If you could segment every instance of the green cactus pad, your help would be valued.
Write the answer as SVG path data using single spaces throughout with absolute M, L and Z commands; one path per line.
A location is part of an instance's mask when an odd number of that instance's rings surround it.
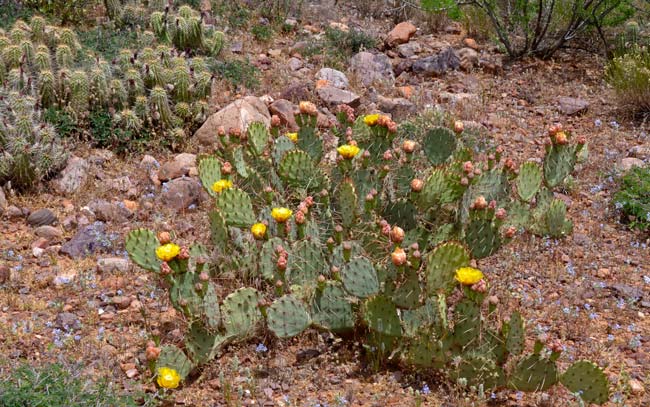
M 478 353 L 471 352 L 461 356 L 460 362 L 454 375 L 457 378 L 463 378 L 467 380 L 467 387 L 478 387 L 482 385 L 484 391 L 492 390 L 504 383 L 504 372 L 491 357 Z
M 253 334 L 257 327 L 258 322 L 263 318 L 258 307 L 258 303 L 260 298 L 258 292 L 252 288 L 241 288 L 227 296 L 224 300 L 221 308 L 223 325 L 228 335 L 243 338 Z
M 227 337 L 219 334 L 209 332 L 199 323 L 194 322 L 190 326 L 185 337 L 185 347 L 188 351 L 191 358 L 197 365 L 206 363 L 211 360 L 216 356 L 222 345 L 226 343 Z
M 506 172 L 500 169 L 493 169 L 493 170 L 482 173 L 478 178 L 464 194 L 462 204 L 462 218 L 465 222 L 469 217 L 469 207 L 477 197 L 482 196 L 489 202 L 493 200 L 499 203 L 504 201 L 508 198 L 510 191 L 510 186 L 508 182 L 508 177 Z
M 310 317 L 303 303 L 292 295 L 286 295 L 274 301 L 267 311 L 267 323 L 269 328 L 274 334 L 280 338 L 289 338 L 299 334 L 309 327 L 311 322 Z
M 512 355 L 520 355 L 523 351 L 525 343 L 525 330 L 523 318 L 519 312 L 517 310 L 511 314 L 505 343 L 508 353 Z
M 422 190 L 418 198 L 418 205 L 424 210 L 431 208 L 433 206 L 441 205 L 453 202 L 455 199 L 454 192 L 450 185 L 445 171 L 441 169 L 434 169 L 426 180 Z
M 335 266 L 341 269 L 345 266 L 346 262 L 344 258 L 342 245 L 339 245 L 334 248 L 334 250 L 330 259 L 331 266 Z M 361 244 L 357 241 L 348 241 L 351 245 L 351 249 L 350 253 L 351 259 L 357 256 L 361 256 L 364 252 Z
M 571 233 L 573 227 L 572 222 L 566 219 L 566 214 L 567 210 L 566 205 L 561 199 L 554 199 L 549 206 L 545 218 L 547 227 L 546 232 L 549 236 L 557 238 L 564 237 Z
M 290 248 L 283 240 L 277 237 L 274 237 L 265 242 L 262 247 L 259 254 L 259 271 L 263 278 L 273 283 L 282 278 L 277 272 L 277 255 L 275 250 L 278 245 L 283 246 L 288 252 Z
M 422 288 L 420 284 L 419 277 L 417 271 L 412 269 L 407 269 L 399 278 L 398 285 L 392 295 L 393 302 L 400 308 L 411 309 L 419 306 L 420 302 L 419 299 L 422 292 Z
M 585 402 L 589 403 L 602 404 L 608 401 L 609 397 L 609 383 L 605 374 L 597 365 L 589 361 L 584 360 L 576 362 L 567 369 L 561 376 L 560 381 L 563 385 L 573 393 L 577 393 Z
M 340 272 L 342 281 L 346 291 L 355 296 L 361 298 L 365 298 L 379 293 L 379 285 L 376 272 L 371 262 L 367 259 L 363 257 L 356 257 L 351 259 L 348 263 L 344 265 Z
M 391 224 L 399 225 L 404 231 L 409 231 L 417 226 L 417 209 L 411 201 L 404 199 L 399 199 L 395 201 L 387 203 L 383 210 L 383 217 Z
M 427 132 L 424 139 L 423 148 L 426 156 L 433 165 L 440 165 L 445 163 L 453 154 L 457 147 L 457 142 L 456 135 L 450 130 L 444 127 L 434 127 Z
M 273 160 L 278 166 L 285 154 L 290 151 L 295 150 L 296 148 L 295 144 L 289 139 L 285 136 L 281 136 L 276 139 L 274 143 L 272 157 L 273 155 Z
M 454 338 L 454 342 L 462 348 L 471 345 L 479 345 L 475 342 L 479 340 L 481 329 L 481 321 L 480 306 L 475 302 L 467 298 L 455 305 L 454 313 L 456 320 L 453 336 Z
M 218 196 L 216 200 L 216 206 L 225 219 L 228 226 L 232 226 L 246 228 L 250 227 L 255 221 L 255 215 L 253 211 L 252 203 L 249 195 L 243 190 L 235 188 L 231 188 L 222 191 Z
M 339 203 L 343 226 L 347 228 L 351 227 L 355 222 L 357 214 L 358 208 L 356 191 L 352 183 L 344 182 L 340 185 L 339 192 Z
M 221 180 L 221 166 L 219 160 L 215 157 L 211 156 L 207 156 L 199 159 L 198 166 L 198 170 L 201 181 L 204 188 L 212 197 L 216 197 L 218 194 L 212 190 L 212 185 L 217 181 Z
M 244 148 L 241 146 L 236 146 L 232 151 L 232 163 L 236 171 L 241 177 L 246 178 L 248 177 L 248 168 L 245 161 L 244 156 Z
M 208 287 L 202 299 L 200 307 L 201 311 L 201 315 L 205 322 L 205 326 L 213 332 L 217 330 L 221 327 L 221 316 L 219 302 L 214 284 L 215 283 L 209 282 Z
M 147 270 L 158 273 L 160 269 L 161 262 L 156 255 L 156 248 L 160 246 L 160 244 L 154 232 L 146 229 L 137 229 L 130 232 L 125 239 L 125 248 L 133 262 L 137 264 L 144 269 Z
M 467 266 L 470 261 L 470 256 L 466 249 L 460 244 L 451 242 L 443 244 L 437 247 L 428 256 L 426 269 L 427 291 L 430 296 L 441 291 L 446 292 L 450 292 L 456 284 L 455 277 L 455 271 L 459 268 Z
M 574 168 L 577 160 L 577 146 L 567 144 L 561 145 L 557 144 L 553 144 L 548 151 L 545 157 L 544 164 L 544 176 L 546 184 L 550 189 L 559 185 L 570 175 Z
M 263 122 L 255 122 L 250 124 L 247 130 L 248 135 L 249 145 L 253 153 L 257 156 L 261 155 L 268 143 L 269 138 L 269 134 L 267 129 Z
M 322 274 L 325 275 L 328 273 L 326 262 L 320 246 L 314 242 L 305 240 L 296 242 L 293 246 L 289 260 L 289 267 L 288 265 L 289 274 L 288 281 L 292 284 L 303 285 L 316 283 L 318 276 Z
M 447 315 L 446 300 L 444 295 L 440 295 L 427 298 L 424 305 L 415 309 L 402 311 L 402 319 L 404 330 L 404 334 L 408 336 L 414 337 L 419 330 L 424 327 L 434 328 L 441 337 L 447 329 Z
M 309 155 L 303 151 L 296 150 L 287 152 L 281 160 L 279 168 L 279 175 L 289 186 L 303 188 L 310 190 L 319 190 L 322 183 L 322 176 Z
M 209 214 L 211 238 L 213 245 L 218 249 L 223 252 L 228 245 L 229 241 L 228 229 L 224 218 L 219 211 L 211 211 Z
M 315 129 L 309 126 L 301 126 L 301 127 L 298 133 L 298 137 L 297 146 L 302 150 L 306 152 L 311 156 L 314 161 L 318 162 L 321 160 L 323 152 L 323 143 Z
M 389 299 L 384 296 L 379 295 L 368 300 L 364 304 L 362 313 L 364 321 L 371 330 L 382 335 L 393 337 L 400 337 L 402 333 L 401 325 L 395 304 Z
M 487 257 L 496 252 L 501 246 L 501 238 L 499 232 L 498 226 L 489 219 L 474 219 L 466 226 L 464 239 L 471 252 L 472 256 L 478 259 Z
M 405 355 L 408 362 L 418 367 L 425 368 L 429 368 L 442 369 L 447 361 L 443 341 L 437 339 L 435 335 L 427 330 L 421 329 L 414 338 L 409 341 Z
M 520 166 L 516 180 L 517 192 L 520 198 L 524 201 L 529 202 L 539 190 L 543 179 L 542 170 L 538 165 L 532 162 L 526 162 Z
M 156 361 L 156 368 L 159 369 L 163 367 L 167 367 L 176 370 L 182 380 L 186 378 L 192 369 L 193 365 L 189 358 L 185 354 L 182 350 L 175 346 L 171 345 L 166 345 L 161 348 L 161 352 L 158 359 Z
M 352 330 L 354 327 L 355 319 L 350 302 L 346 298 L 346 294 L 341 286 L 332 282 L 328 282 L 323 289 L 316 294 L 313 299 L 311 309 L 311 313 L 314 324 L 334 332 L 343 332 Z
M 555 362 L 541 357 L 537 354 L 533 354 L 524 358 L 517 364 L 508 381 L 508 386 L 516 390 L 530 392 L 546 390 L 558 382 L 558 374 Z

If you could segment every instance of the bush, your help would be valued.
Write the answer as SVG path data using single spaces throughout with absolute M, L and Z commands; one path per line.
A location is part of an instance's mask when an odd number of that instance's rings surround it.
M 9 375 L 3 374 L 0 378 L 0 407 L 56 407 L 60 406 L 73 407 L 84 407 L 88 406 L 109 407 L 150 406 L 154 405 L 154 396 L 147 396 L 143 393 L 135 394 L 127 394 L 106 379 L 95 383 L 92 378 L 79 374 L 84 366 L 76 365 L 65 366 L 59 362 L 38 367 L 23 364 L 14 370 Z
M 266 42 L 272 38 L 273 34 L 273 30 L 271 26 L 267 24 L 260 24 L 253 26 L 251 32 L 257 41 Z
M 629 224 L 631 228 L 647 231 L 650 230 L 650 168 L 635 167 L 622 177 L 620 190 L 616 194 L 613 201 L 615 206 L 623 215 L 623 221 Z
M 88 13 L 92 7 L 96 6 L 99 2 L 98 0 L 27 0 L 23 2 L 27 8 L 28 7 L 44 15 L 52 17 L 60 22 L 61 25 L 69 25 L 67 24 L 81 25 L 87 21 Z
M 619 25 L 628 19 L 634 13 L 633 0 L 597 0 L 593 1 L 573 0 L 564 1 L 546 0 L 535 1 L 529 0 L 508 1 L 500 0 L 472 0 L 468 1 L 452 0 L 422 0 L 422 7 L 432 11 L 445 11 L 451 18 L 459 18 L 463 15 L 461 7 L 471 7 L 479 10 L 487 15 L 498 39 L 509 56 L 516 58 L 532 55 L 548 58 L 570 41 L 587 32 L 599 36 L 607 47 L 607 40 L 603 31 L 603 27 Z
M 620 104 L 637 112 L 646 113 L 650 112 L 650 50 L 645 47 L 634 47 L 629 52 L 621 56 L 615 57 L 607 64 L 605 76 L 609 85 L 613 87 Z
M 584 137 L 573 143 L 569 134 L 556 127 L 552 132 L 543 167 L 528 161 L 517 170 L 512 159 L 502 159 L 499 147 L 480 160 L 462 142 L 463 125 L 455 122 L 454 131 L 435 125 L 415 140 L 400 134 L 396 123 L 384 115 L 371 115 L 356 119 L 349 106 L 340 107 L 335 132 L 341 142 L 335 151 L 326 151 L 316 126 L 317 108 L 303 101 L 295 118 L 300 131 L 281 136 L 278 128 L 267 129 L 262 123 L 252 123 L 245 134 L 220 132 L 220 147 L 198 162 L 199 177 L 207 192 L 215 199 L 208 216 L 211 233 L 210 243 L 181 246 L 172 242 L 183 238 L 138 228 L 129 234 L 124 245 L 134 263 L 154 273 L 169 287 L 169 300 L 188 323 L 183 350 L 173 345 L 150 345 L 146 352 L 157 359 L 153 373 L 159 376 L 158 384 L 167 388 L 167 381 L 159 379 L 173 368 L 181 381 L 195 368 L 213 359 L 228 343 L 258 336 L 263 329 L 281 339 L 295 337 L 309 328 L 351 334 L 346 337 L 362 341 L 367 360 L 377 368 L 396 361 L 420 368 L 437 368 L 457 384 L 483 392 L 506 387 L 529 391 L 544 390 L 559 382 L 588 402 L 603 403 L 609 398 L 606 375 L 591 362 L 579 361 L 560 376 L 556 363 L 563 348 L 558 342 L 536 343 L 532 352 L 525 354 L 524 320 L 515 310 L 507 322 L 500 323 L 495 304 L 485 304 L 489 285 L 482 272 L 469 264 L 490 256 L 511 240 L 519 227 L 559 238 L 571 232 L 564 202 L 553 197 L 553 190 L 569 176 L 584 145 Z M 228 277 L 235 289 L 221 300 L 218 293 L 226 289 Z M 244 286 L 253 282 L 258 289 Z
M 332 28 L 328 28 L 325 33 L 328 41 L 328 46 L 331 50 L 335 50 L 339 52 L 344 52 L 348 54 L 353 54 L 358 52 L 363 49 L 371 49 L 377 46 L 377 39 L 361 30 L 355 29 L 351 29 L 348 31 L 344 31 Z

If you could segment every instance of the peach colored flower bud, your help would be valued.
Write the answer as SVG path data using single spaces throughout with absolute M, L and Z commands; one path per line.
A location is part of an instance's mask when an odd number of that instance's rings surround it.
M 419 179 L 416 178 L 411 181 L 410 185 L 413 192 L 419 192 L 423 190 L 424 184 L 423 180 Z
M 325 283 L 326 279 L 326 277 L 322 274 L 318 276 L 318 282 L 321 283 Z
M 312 116 L 316 116 L 318 113 L 316 106 L 312 103 L 307 101 L 301 101 L 299 104 L 299 110 L 301 114 L 304 114 Z
M 157 237 L 161 245 L 165 245 L 166 244 L 171 243 L 171 236 L 169 232 L 165 231 L 160 231 L 159 233 L 158 231 Z
M 480 196 L 476 198 L 474 202 L 474 208 L 477 209 L 484 209 L 488 207 L 488 204 L 484 196 Z
M 475 168 L 474 171 L 473 171 L 476 176 L 480 176 L 482 174 L 482 170 L 479 168 Z
M 555 136 L 557 133 L 562 131 L 563 129 L 563 128 L 562 124 L 558 123 L 553 125 L 549 128 L 549 136 Z
M 311 196 L 307 196 L 304 201 L 304 202 L 307 207 L 311 207 L 314 203 L 314 198 Z
M 496 209 L 497 202 L 495 200 L 491 200 L 488 205 L 488 208 L 493 210 Z
M 401 227 L 397 226 L 393 226 L 391 230 L 390 235 L 391 241 L 397 244 L 401 243 L 403 240 L 405 236 L 405 232 L 404 231 Z
M 185 260 L 189 259 L 190 255 L 189 248 L 186 246 L 181 246 L 180 251 L 177 257 L 182 260 Z
M 161 352 L 161 348 L 154 346 L 147 346 L 145 353 L 147 361 L 153 361 L 157 360 Z
M 320 191 L 319 195 L 323 198 L 327 197 L 329 194 L 330 193 L 326 190 L 328 189 L 324 189 Z
M 582 145 L 586 144 L 587 140 L 585 136 L 583 135 L 584 136 L 579 136 L 577 140 L 577 143 L 581 145 Z
M 485 293 L 487 290 L 487 284 L 485 280 L 486 279 L 481 279 L 480 281 L 470 287 L 470 289 L 476 292 L 483 293 Z
M 514 171 L 516 167 L 513 159 L 511 158 L 507 158 L 504 163 L 504 166 L 508 169 Z
M 397 247 L 391 254 L 391 260 L 394 265 L 398 267 L 403 265 L 406 264 L 407 259 L 406 252 L 401 248 Z
M 467 161 L 463 163 L 463 170 L 465 173 L 469 173 L 473 171 L 474 167 L 472 162 L 471 161 Z
M 343 231 L 343 227 L 340 225 L 335 225 L 334 230 L 337 233 L 342 233 Z
M 209 281 L 210 278 L 207 272 L 204 271 L 199 274 L 199 280 L 205 282 Z
M 167 262 L 163 262 L 162 264 L 161 262 L 160 271 L 161 275 L 166 276 L 172 273 L 173 271 Z
M 275 286 L 279 288 L 283 287 L 284 284 L 283 283 L 281 280 L 277 280 L 275 284 Z
M 353 135 L 353 131 L 351 127 L 348 127 L 346 130 L 346 134 L 345 132 L 346 137 L 351 139 Z
M 392 133 L 396 133 L 397 131 L 397 127 L 398 127 L 396 122 L 392 121 L 390 121 L 387 126 L 387 128 L 388 132 Z
M 203 290 L 203 284 L 199 282 L 198 282 L 194 284 L 195 291 L 200 292 Z
M 391 151 L 392 150 L 386 150 L 383 154 L 383 159 L 387 161 L 389 161 L 393 159 L 393 155 Z
M 462 177 L 460 181 L 460 184 L 464 186 L 470 185 L 469 184 L 469 179 L 466 177 Z
M 370 158 L 371 154 L 370 153 L 368 150 L 364 150 L 362 154 L 362 158 L 366 159 Z
M 241 135 L 241 129 L 239 128 L 233 127 L 235 128 L 229 128 L 229 135 L 233 136 L 234 137 L 239 138 Z
M 281 121 L 280 117 L 276 115 L 272 115 L 271 120 L 271 125 L 272 127 L 276 127 L 280 126 L 281 122 Z
M 419 250 L 415 250 L 412 254 L 412 256 L 416 259 L 420 259 L 421 257 L 421 252 Z
M 340 268 L 336 266 L 331 266 L 331 270 L 330 268 L 331 273 L 335 275 L 340 272 Z
M 464 130 L 464 125 L 462 121 L 455 121 L 454 124 L 454 131 L 458 134 L 462 133 Z
M 188 305 L 188 301 L 184 298 L 181 298 L 179 301 L 179 305 L 182 307 L 184 307 Z
M 496 157 L 494 153 L 489 153 L 488 156 L 488 160 L 491 160 L 492 161 L 496 159 Z
M 501 146 L 497 146 L 495 150 L 497 152 L 495 153 L 501 154 L 505 151 L 504 150 L 503 146 L 499 145 Z
M 549 349 L 553 352 L 560 353 L 563 351 L 563 347 L 561 341 L 557 339 L 553 340 L 547 345 Z
M 221 170 L 222 173 L 227 175 L 232 173 L 233 168 L 231 163 L 226 161 L 226 162 L 223 163 Z
M 504 220 L 506 218 L 507 214 L 506 210 L 503 208 L 498 208 L 495 213 L 495 217 L 500 220 Z
M 279 257 L 276 264 L 278 269 L 282 271 L 286 270 L 288 262 L 286 258 L 287 257 Z
M 365 198 L 366 201 L 369 202 L 373 200 L 374 198 L 374 196 L 372 194 L 368 193 Z
M 409 153 L 409 154 L 414 152 L 416 147 L 416 142 L 412 140 L 405 140 L 402 145 L 402 150 L 403 148 L 404 152 Z
M 217 130 L 218 137 L 219 136 L 224 136 L 226 135 L 226 131 L 224 127 L 225 126 L 219 126 Z
M 568 143 L 568 138 L 565 132 L 561 131 L 555 134 L 555 140 L 557 144 L 563 145 Z
M 347 241 L 342 243 L 343 250 L 348 251 L 352 250 L 352 244 L 349 242 Z
M 295 220 L 296 224 L 301 225 L 305 223 L 305 215 L 303 211 L 298 211 L 295 215 Z M 306 207 L 305 210 L 307 210 Z
M 382 226 L 381 230 L 381 234 L 385 236 L 390 236 L 391 230 L 390 226 L 387 223 L 386 225 Z
M 505 237 L 508 238 L 513 238 L 516 233 L 516 229 L 514 226 L 510 226 L 506 229 L 505 233 Z

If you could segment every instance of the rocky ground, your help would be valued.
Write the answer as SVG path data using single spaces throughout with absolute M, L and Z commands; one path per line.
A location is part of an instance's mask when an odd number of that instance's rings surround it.
M 134 227 L 174 231 L 185 242 L 206 240 L 205 214 L 210 202 L 197 181 L 196 154 L 209 150 L 218 126 L 241 128 L 258 119 L 268 123 L 274 113 L 290 128 L 296 125 L 291 116 L 299 100 L 311 99 L 323 107 L 318 122 L 325 128 L 332 117 L 328 108 L 346 102 L 364 113 L 382 111 L 400 119 L 427 109 L 442 108 L 468 123 L 485 128 L 491 142 L 505 146 L 507 153 L 520 162 L 530 157 L 542 160 L 545 129 L 555 121 L 588 139 L 590 159 L 577 170 L 573 184 L 560 197 L 566 201 L 575 226 L 573 236 L 558 241 L 522 235 L 497 255 L 480 263 L 504 307 L 521 307 L 531 334 L 545 333 L 565 344 L 564 362 L 588 357 L 604 367 L 613 385 L 610 405 L 650 406 L 650 351 L 650 256 L 647 236 L 627 230 L 609 201 L 616 190 L 616 176 L 633 165 L 646 165 L 650 157 L 650 142 L 643 128 L 617 110 L 611 93 L 602 80 L 603 62 L 598 56 L 584 53 L 560 54 L 552 61 L 527 60 L 506 64 L 492 45 L 471 40 L 456 24 L 430 35 L 412 25 L 343 18 L 347 10 L 309 7 L 294 34 L 274 38 L 270 44 L 233 42 L 231 51 L 248 54 L 263 73 L 263 88 L 254 95 L 236 95 L 216 90 L 213 102 L 216 113 L 197 131 L 185 153 L 118 157 L 109 151 L 78 148 L 61 175 L 47 184 L 39 194 L 0 196 L 0 342 L 4 344 L 0 361 L 10 364 L 22 358 L 38 363 L 64 358 L 84 361 L 89 373 L 122 382 L 125 388 L 153 389 L 143 350 L 152 330 L 160 333 L 166 342 L 181 342 L 182 323 L 154 277 L 132 265 L 124 251 L 123 238 Z M 459 392 L 433 377 L 388 369 L 373 374 L 360 363 L 359 346 L 312 331 L 286 343 L 265 336 L 230 348 L 192 383 L 170 395 L 171 405 L 356 406 L 451 406 L 470 405 L 555 406 L 578 405 L 574 398 L 561 388 L 530 396 L 508 391 L 483 399 Z M 381 50 L 353 55 L 343 70 L 325 66 L 321 55 L 303 56 L 304 47 L 331 25 L 341 28 L 359 26 L 380 32 L 385 43 Z

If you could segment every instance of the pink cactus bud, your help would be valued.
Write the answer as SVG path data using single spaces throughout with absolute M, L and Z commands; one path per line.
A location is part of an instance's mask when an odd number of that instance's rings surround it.
M 491 200 L 488 205 L 488 208 L 492 210 L 496 209 L 497 203 L 495 200 Z
M 305 213 L 302 211 L 298 211 L 295 215 L 295 220 L 296 224 L 301 225 L 305 223 Z M 306 207 L 305 210 L 307 210 Z
M 476 198 L 473 205 L 474 205 L 474 208 L 479 210 L 484 209 L 488 207 L 488 204 L 484 196 L 480 196 Z
M 279 257 L 276 264 L 278 269 L 278 270 L 282 271 L 286 270 L 288 262 L 286 258 L 287 257 Z
M 386 150 L 383 154 L 383 159 L 387 161 L 389 161 L 393 159 L 393 155 L 391 151 L 392 150 Z
M 321 283 L 325 283 L 326 281 L 326 277 L 322 274 L 318 276 L 318 282 Z
M 500 220 L 504 220 L 506 218 L 507 214 L 506 210 L 503 208 L 498 208 L 495 213 L 495 217 Z
M 510 226 L 506 229 L 505 233 L 505 237 L 507 238 L 511 238 L 515 236 L 516 232 L 516 228 L 514 226 Z
M 340 268 L 336 266 L 331 266 L 330 270 L 333 275 L 335 275 L 339 273 L 340 272 Z
M 226 135 L 226 131 L 224 127 L 225 126 L 219 126 L 217 130 L 218 137 L 219 136 L 224 136 Z
M 167 262 L 163 262 L 162 264 L 161 262 L 160 271 L 161 275 L 166 276 L 172 273 L 173 271 Z
M 381 234 L 388 237 L 389 235 L 390 237 L 391 229 L 390 227 L 387 223 L 386 225 L 382 226 L 381 230 Z
M 514 160 L 511 158 L 507 158 L 504 163 L 504 166 L 508 169 L 514 171 L 516 167 Z
M 374 200 L 374 196 L 370 193 L 368 193 L 365 198 L 366 201 L 369 202 Z
M 314 204 L 314 198 L 311 196 L 307 196 L 304 201 L 305 205 L 309 208 L 310 207 Z
M 281 122 L 281 121 L 280 117 L 276 115 L 272 115 L 271 120 L 271 125 L 272 127 L 276 127 L 280 126 Z
M 476 176 L 480 176 L 482 174 L 482 170 L 479 168 L 475 168 L 473 172 Z
M 548 132 L 551 137 L 556 135 L 557 133 L 562 131 L 563 129 L 563 128 L 562 124 L 558 123 L 556 123 L 550 127 Z
M 586 144 L 587 140 L 585 136 L 583 135 L 578 137 L 577 142 L 579 145 L 583 145 Z
M 416 178 L 411 181 L 410 185 L 413 192 L 421 192 L 424 186 L 424 181 Z
M 454 131 L 458 134 L 462 133 L 464 130 L 464 125 L 462 121 L 455 121 L 454 124 Z
M 403 240 L 405 236 L 405 232 L 404 231 L 401 227 L 397 226 L 393 226 L 391 230 L 390 235 L 391 241 L 397 244 L 401 243 Z
M 199 280 L 205 282 L 209 281 L 210 278 L 208 273 L 204 271 L 199 274 Z
M 277 280 L 275 284 L 276 287 L 279 288 L 283 287 L 284 284 L 283 283 L 281 280 Z
M 402 145 L 402 150 L 403 148 L 404 152 L 409 153 L 409 154 L 414 152 L 416 147 L 416 142 L 412 140 L 405 140 Z
M 463 186 L 468 186 L 469 184 L 469 179 L 466 177 L 462 177 L 460 181 L 460 184 Z
M 472 290 L 479 293 L 483 293 L 487 292 L 487 284 L 485 280 L 486 279 L 481 279 L 480 281 L 470 287 L 471 289 Z
M 223 163 L 221 170 L 222 173 L 227 175 L 232 173 L 233 168 L 231 163 L 226 161 L 226 162 Z
M 469 173 L 473 171 L 474 167 L 472 162 L 471 161 L 467 161 L 463 163 L 463 170 L 465 173 Z
M 391 253 L 391 260 L 394 265 L 398 267 L 403 265 L 406 264 L 407 258 L 405 251 L 402 248 L 398 247 Z
M 186 246 L 181 246 L 180 251 L 177 257 L 179 258 L 177 259 L 185 260 L 189 259 L 190 256 L 190 252 L 188 247 Z

